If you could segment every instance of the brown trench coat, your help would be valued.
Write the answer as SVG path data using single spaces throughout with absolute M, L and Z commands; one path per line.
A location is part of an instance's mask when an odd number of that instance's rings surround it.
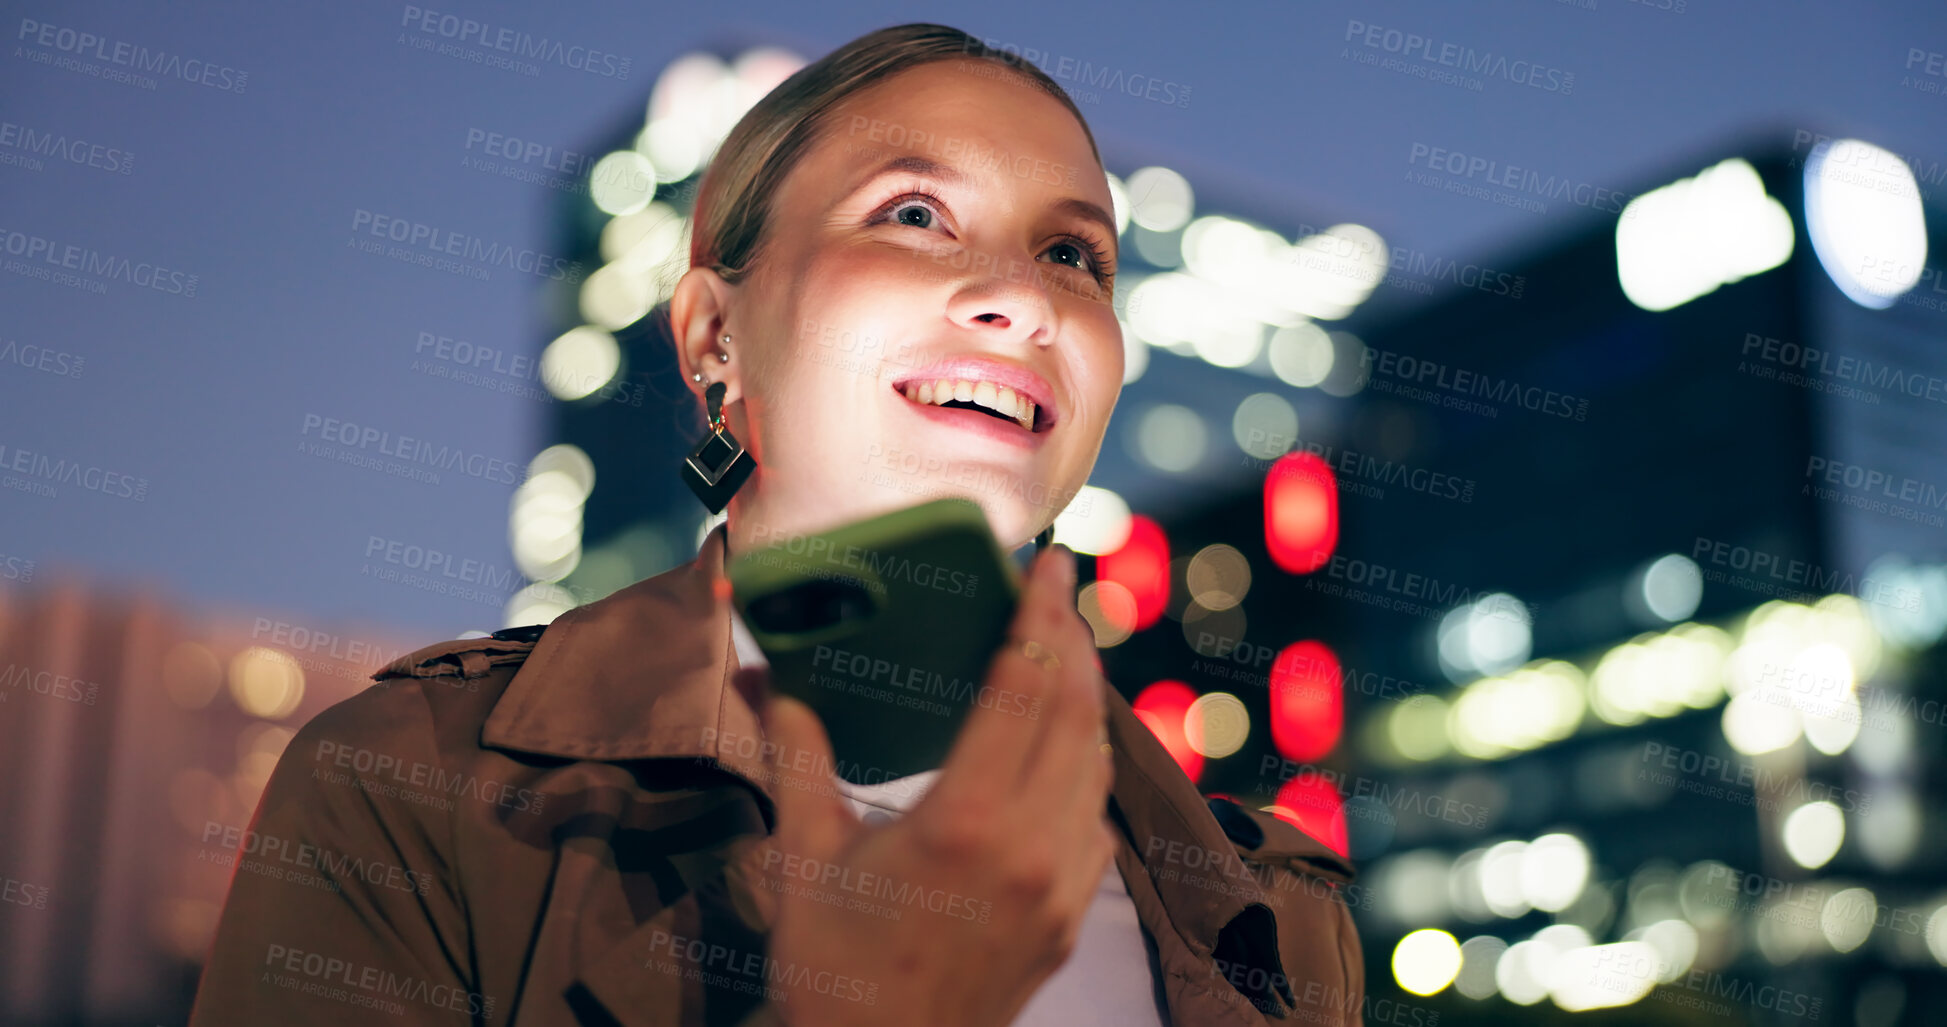
M 190 1022 L 192 1027 L 283 1024 L 748 1025 L 780 1023 L 764 992 L 791 971 L 762 955 L 778 881 L 764 859 L 772 815 L 758 719 L 728 679 L 735 669 L 719 526 L 693 561 L 565 614 L 548 626 L 435 645 L 401 658 L 374 675 L 379 684 L 320 713 L 296 734 L 271 777 L 243 846 Z M 1150 945 L 1161 992 L 1175 1025 L 1361 1024 L 1364 965 L 1343 890 L 1352 867 L 1321 844 L 1273 816 L 1203 796 L 1107 683 L 1114 772 L 1111 815 L 1122 829 L 1115 857 Z M 874 1001 L 864 982 L 825 977 L 813 984 Z

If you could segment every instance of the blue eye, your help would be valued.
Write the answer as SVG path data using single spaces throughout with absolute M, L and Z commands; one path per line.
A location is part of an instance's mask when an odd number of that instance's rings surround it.
M 913 202 L 906 202 L 895 208 L 893 214 L 895 220 L 902 225 L 924 228 L 933 227 L 934 213 L 925 205 Z

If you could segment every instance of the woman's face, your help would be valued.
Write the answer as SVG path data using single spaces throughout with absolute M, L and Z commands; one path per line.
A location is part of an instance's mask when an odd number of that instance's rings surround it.
M 912 68 L 855 96 L 838 109 L 774 197 L 766 241 L 751 277 L 725 289 L 722 330 L 732 333 L 730 365 L 699 361 L 712 379 L 736 369 L 726 401 L 731 424 L 757 459 L 760 502 L 744 508 L 838 523 L 945 495 L 961 495 L 980 503 L 1003 546 L 1022 545 L 1065 508 L 1091 472 L 1122 383 L 1124 360 L 1120 331 L 1110 303 L 1117 244 L 1108 183 L 1075 116 L 1057 99 L 994 62 L 953 59 Z

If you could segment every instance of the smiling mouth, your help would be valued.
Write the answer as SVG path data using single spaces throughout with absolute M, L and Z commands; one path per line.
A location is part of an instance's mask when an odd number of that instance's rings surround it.
M 999 420 L 1010 422 L 1031 433 L 1038 433 L 1050 427 L 1047 415 L 1035 402 L 1012 388 L 981 380 L 943 378 L 905 382 L 897 388 L 906 399 L 917 404 L 978 411 Z

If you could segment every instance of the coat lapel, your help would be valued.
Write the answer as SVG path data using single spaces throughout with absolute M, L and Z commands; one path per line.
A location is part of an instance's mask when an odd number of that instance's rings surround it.
M 764 857 L 772 848 L 770 837 L 755 833 L 739 841 L 723 868 L 678 901 L 664 908 L 591 961 L 578 973 L 575 1002 L 594 1002 L 621 1027 L 686 1027 L 736 1023 L 753 1007 L 762 1003 L 773 978 L 766 939 L 775 915 L 775 895 L 762 884 Z
M 1284 979 L 1273 906 L 1196 788 L 1118 692 L 1105 682 L 1110 738 L 1115 747 L 1112 815 L 1118 818 L 1128 844 L 1116 857 L 1145 928 L 1156 943 L 1165 994 L 1175 1024 L 1263 1024 L 1259 1008 L 1271 1010 L 1290 1003 L 1291 995 L 1266 992 L 1248 995 L 1232 985 L 1231 980 L 1272 982 Z
M 767 820 L 773 815 L 756 749 L 735 743 L 761 734 L 755 713 L 729 683 L 736 666 L 730 629 L 728 580 L 724 578 L 725 530 L 721 524 L 708 535 L 697 559 L 561 615 L 547 629 L 484 723 L 482 741 L 487 746 L 539 754 L 609 762 L 677 758 L 709 760 L 758 792 Z

